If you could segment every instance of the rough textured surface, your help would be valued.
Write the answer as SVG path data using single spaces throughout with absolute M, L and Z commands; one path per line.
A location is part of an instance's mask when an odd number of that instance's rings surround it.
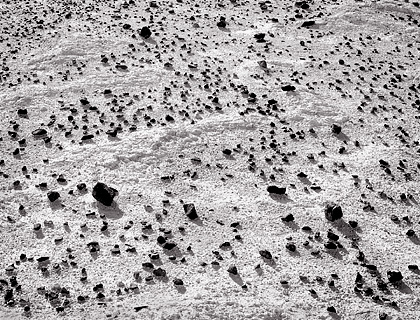
M 190 0 L 164 1 L 2 1 L 0 25 L 0 151 L 0 319 L 295 319 L 404 319 L 419 319 L 420 275 L 419 204 L 419 140 L 420 80 L 419 3 L 411 1 L 194 1 Z M 92 195 L 92 188 L 100 181 L 119 191 L 110 207 L 99 204 Z M 332 203 L 342 208 L 343 218 L 326 220 L 325 207 Z M 183 206 L 193 202 L 198 218 L 189 220 Z M 278 195 L 267 192 L 269 185 L 288 189 L 286 194 Z M 47 198 L 51 190 L 61 195 L 53 203 Z

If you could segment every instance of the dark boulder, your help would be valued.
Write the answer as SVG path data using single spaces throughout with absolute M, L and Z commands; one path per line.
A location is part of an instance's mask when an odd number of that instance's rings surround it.
M 98 201 L 104 205 L 107 206 L 111 206 L 112 203 L 114 198 L 118 193 L 119 192 L 115 189 L 110 187 L 103 183 L 99 182 L 94 186 L 92 193 L 92 196 Z
M 341 219 L 343 216 L 342 210 L 341 207 L 333 204 L 328 204 L 325 209 L 325 215 L 326 219 L 333 222 L 334 221 Z
M 315 25 L 315 21 L 311 20 L 306 20 L 308 21 L 304 21 L 301 26 L 304 27 L 310 27 L 314 25 Z
M 234 275 L 238 275 L 238 271 L 236 266 L 232 265 L 227 269 L 229 270 L 227 270 L 230 274 Z
M 49 191 L 47 194 L 47 196 L 50 202 L 53 202 L 57 200 L 60 196 L 60 194 L 58 192 L 54 191 Z
M 188 203 L 190 204 L 185 204 L 183 205 L 184 211 L 188 218 L 192 220 L 197 219 L 198 217 L 195 207 L 193 203 Z
M 146 26 L 144 26 L 140 31 L 140 36 L 146 39 L 148 39 L 152 34 L 151 30 Z
M 387 274 L 388 279 L 390 283 L 395 283 L 403 280 L 403 277 L 400 271 L 388 271 Z
M 289 85 L 282 86 L 281 88 L 282 90 L 287 92 L 291 92 L 296 90 L 296 87 L 288 84 Z
M 48 133 L 47 132 L 45 129 L 39 128 L 41 129 L 37 129 L 32 132 L 32 135 L 36 137 L 39 137 L 44 136 Z
M 284 195 L 286 193 L 286 189 L 285 187 L 270 186 L 266 188 L 268 189 L 267 190 L 270 194 L 273 193 L 271 194 Z
M 271 260 L 272 258 L 272 254 L 267 250 L 260 250 L 259 253 L 262 257 L 268 260 Z

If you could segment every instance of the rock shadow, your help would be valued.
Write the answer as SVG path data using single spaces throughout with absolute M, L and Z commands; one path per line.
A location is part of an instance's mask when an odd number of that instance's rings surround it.
M 97 206 L 99 214 L 105 216 L 106 219 L 116 220 L 122 218 L 124 214 L 124 213 L 119 207 L 117 203 L 114 202 L 110 205 L 112 206 L 106 206 L 98 202 L 97 201 Z
M 60 199 L 58 199 L 54 201 L 49 203 L 50 207 L 53 211 L 59 210 L 63 208 L 63 205 Z
M 269 194 L 270 198 L 277 202 L 284 204 L 291 202 L 294 202 L 285 194 L 286 195 Z
M 396 289 L 402 293 L 407 294 L 412 294 L 413 292 L 411 288 L 403 281 L 401 281 L 401 282 L 395 285 L 394 284 L 395 289 Z
M 186 289 L 184 285 L 180 285 L 182 286 L 175 286 L 177 291 L 179 292 L 177 293 L 184 294 L 186 293 Z
M 294 231 L 295 231 L 299 230 L 299 226 L 293 221 L 288 221 L 290 222 L 284 221 L 283 220 L 283 224 L 290 228 Z
M 420 245 L 420 240 L 417 235 L 413 235 L 415 236 L 408 237 L 410 241 L 416 245 Z
M 229 277 L 236 283 L 240 286 L 243 286 L 244 284 L 243 280 L 239 274 L 238 275 L 234 275 L 230 273 L 229 272 Z
M 340 219 L 333 222 L 332 223 L 333 226 L 342 234 L 350 239 L 355 238 L 359 238 L 356 232 L 347 222 L 342 219 Z

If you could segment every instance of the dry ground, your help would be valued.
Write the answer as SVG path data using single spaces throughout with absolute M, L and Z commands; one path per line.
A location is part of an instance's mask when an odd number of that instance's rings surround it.
M 420 273 L 407 266 L 420 264 L 420 239 L 406 234 L 410 229 L 419 234 L 419 151 L 420 10 L 418 2 L 408 1 L 291 1 L 155 1 L 42 1 L 1 1 L 0 84 L 1 135 L 0 221 L 0 319 L 115 319 L 380 319 L 419 319 Z M 120 191 L 110 208 L 99 203 L 92 197 L 92 189 L 98 180 Z M 329 201 L 341 206 L 344 218 L 337 222 L 327 221 L 323 210 Z M 200 219 L 192 221 L 184 215 L 184 203 L 194 203 Z M 148 261 L 166 271 L 166 277 L 159 277 L 141 266 Z M 339 237 L 337 250 L 326 248 L 328 229 Z M 400 271 L 404 279 L 395 285 L 388 282 L 387 271 Z M 271 185 L 287 188 L 284 196 L 270 195 L 266 189 Z M 168 251 L 156 242 L 159 235 L 178 246 Z M 101 250 L 92 254 L 86 244 L 97 240 Z M 61 198 L 51 203 L 46 195 L 50 191 L 58 191 Z M 152 37 L 142 37 L 139 32 L 145 25 L 151 29 Z M 273 260 L 262 259 L 259 250 L 270 250 Z M 48 133 L 39 139 L 31 133 L 42 127 Z M 358 273 L 363 277 L 357 294 L 355 280 Z M 343 129 L 338 135 L 332 132 L 333 123 Z M 236 277 L 227 271 L 233 264 L 238 270 Z M 291 213 L 295 219 L 291 223 L 281 220 Z M 292 242 L 297 248 L 293 253 L 285 247 Z M 185 286 L 174 286 L 174 279 L 181 279 Z M 87 184 L 87 191 L 78 190 L 79 183 Z M 158 253 L 161 259 L 150 260 L 151 253 Z M 310 27 L 301 26 L 306 20 L 315 22 Z M 120 255 L 110 252 L 118 244 Z M 379 288 L 381 278 L 389 290 Z M 358 228 L 351 227 L 348 221 L 357 221 Z M 46 262 L 38 262 L 39 257 L 50 257 Z M 42 230 L 34 232 L 37 222 Z

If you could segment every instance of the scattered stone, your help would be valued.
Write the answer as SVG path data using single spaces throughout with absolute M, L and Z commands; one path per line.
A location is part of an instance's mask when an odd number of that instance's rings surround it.
M 47 131 L 45 129 L 39 128 L 41 129 L 37 129 L 32 132 L 32 135 L 36 137 L 41 137 L 47 135 Z
M 268 188 L 267 186 L 267 190 L 270 194 L 271 193 L 279 195 L 284 195 L 286 192 L 286 187 L 269 186 Z
M 327 307 L 327 311 L 332 313 L 336 313 L 336 311 L 335 307 L 331 306 L 329 307 Z
M 195 205 L 192 203 L 188 203 L 190 204 L 185 204 L 183 205 L 184 211 L 186 215 L 189 219 L 194 220 L 198 218 L 197 211 L 196 213 Z
M 396 283 L 403 280 L 403 277 L 400 271 L 388 271 L 387 274 L 388 279 L 390 283 Z
M 354 221 L 349 220 L 351 221 L 348 222 L 350 226 L 354 229 L 358 227 L 358 222 Z
M 184 282 L 180 279 L 174 279 L 173 282 L 175 286 L 183 286 L 184 284 Z
M 342 127 L 338 125 L 334 124 L 332 124 L 331 129 L 332 133 L 337 135 L 341 133 L 342 129 Z
M 50 202 L 53 202 L 57 200 L 60 196 L 60 194 L 58 192 L 54 191 L 49 191 L 47 194 L 47 196 Z
M 296 245 L 294 243 L 290 242 L 286 244 L 286 249 L 292 252 L 295 252 L 296 250 Z
M 165 270 L 161 268 L 156 268 L 158 269 L 153 270 L 153 274 L 157 277 L 166 277 L 166 272 Z
M 281 88 L 282 90 L 287 92 L 291 92 L 296 90 L 296 87 L 288 84 L 289 85 L 282 86 Z
M 301 26 L 304 27 L 310 27 L 314 25 L 315 25 L 315 21 L 311 20 L 307 20 L 309 21 L 304 21 Z
M 271 260 L 272 258 L 272 254 L 267 250 L 260 250 L 259 253 L 262 257 L 268 260 Z
M 142 28 L 140 32 L 140 36 L 146 39 L 150 38 L 150 37 L 152 34 L 151 30 L 146 26 L 142 27 Z
M 340 206 L 333 204 L 327 204 L 325 210 L 324 209 L 326 219 L 333 222 L 334 221 L 341 219 L 343 216 L 342 210 Z
M 294 221 L 294 217 L 293 214 L 288 214 L 286 217 L 282 217 L 281 220 L 285 222 L 290 222 Z
M 114 198 L 118 193 L 119 192 L 115 189 L 110 187 L 103 183 L 99 182 L 94 186 L 92 193 L 92 196 L 99 202 L 106 206 L 111 206 L 112 203 Z
M 235 265 L 231 265 L 228 269 L 227 271 L 231 274 L 234 275 L 238 275 L 238 271 L 236 266 Z

